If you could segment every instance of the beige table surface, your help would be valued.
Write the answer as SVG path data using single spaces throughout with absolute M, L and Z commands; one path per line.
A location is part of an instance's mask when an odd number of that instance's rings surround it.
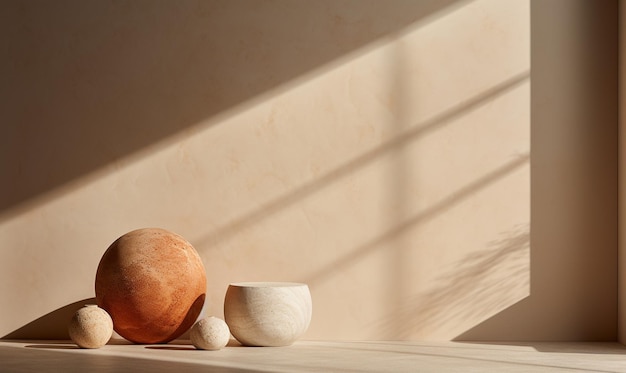
M 200 372 L 595 372 L 626 372 L 626 347 L 617 343 L 510 343 L 408 342 L 341 342 L 301 341 L 289 347 L 259 348 L 243 347 L 233 343 L 220 351 L 206 351 L 196 350 L 186 341 L 175 341 L 165 345 L 135 345 L 122 341 L 114 341 L 100 349 L 94 350 L 79 349 L 69 341 L 14 341 L 0 340 L 0 372 Z

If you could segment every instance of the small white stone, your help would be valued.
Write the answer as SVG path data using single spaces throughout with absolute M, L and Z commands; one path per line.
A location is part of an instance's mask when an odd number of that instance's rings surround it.
M 198 349 L 207 350 L 218 350 L 226 346 L 230 339 L 230 331 L 226 323 L 222 319 L 211 316 L 202 319 L 196 322 L 191 329 L 190 334 L 191 343 Z
M 112 318 L 105 310 L 94 305 L 87 305 L 80 309 L 73 315 L 68 328 L 69 335 L 73 342 L 77 344 L 79 347 L 92 349 L 104 346 L 111 338 L 113 331 L 113 325 Z

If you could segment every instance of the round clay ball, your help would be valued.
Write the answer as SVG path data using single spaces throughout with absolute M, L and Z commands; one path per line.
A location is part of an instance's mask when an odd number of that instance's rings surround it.
M 113 325 L 112 318 L 105 310 L 94 305 L 87 305 L 80 309 L 73 315 L 68 328 L 69 335 L 73 342 L 82 348 L 93 349 L 102 347 L 109 341 L 112 336 L 113 330 Z
M 207 350 L 218 350 L 226 346 L 230 339 L 230 332 L 228 326 L 222 319 L 215 317 L 206 317 L 195 323 L 191 329 L 190 334 L 191 343 L 198 349 Z
M 161 228 L 143 228 L 126 233 L 113 242 L 102 256 L 96 273 L 95 292 L 97 304 L 108 312 L 112 317 L 115 331 L 127 340 L 142 344 L 166 343 L 179 337 L 192 326 L 200 314 L 204 303 L 206 290 L 206 278 L 204 265 L 199 255 L 192 245 L 181 236 Z

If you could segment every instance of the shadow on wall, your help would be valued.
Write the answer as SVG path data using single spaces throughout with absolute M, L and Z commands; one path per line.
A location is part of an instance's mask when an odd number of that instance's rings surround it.
M 494 314 L 510 304 L 509 294 L 516 296 L 519 292 L 515 290 L 527 291 L 529 284 L 529 268 L 528 255 L 530 248 L 530 233 L 528 227 L 521 227 L 516 230 L 508 233 L 501 239 L 491 243 L 491 248 L 468 254 L 452 268 L 445 272 L 435 280 L 433 288 L 426 293 L 405 300 L 401 309 L 394 310 L 387 319 L 383 320 L 380 327 L 385 330 L 395 330 L 394 339 L 404 340 L 414 335 L 452 326 L 460 320 L 479 319 L 484 315 Z
M 392 339 L 405 339 L 419 334 L 421 330 L 442 328 L 455 317 L 471 316 L 475 319 L 481 319 L 483 315 L 490 315 L 518 300 L 507 296 L 507 291 L 522 287 L 527 293 L 528 285 L 528 246 L 529 234 L 527 226 L 522 232 L 510 232 L 511 236 L 494 243 L 493 250 L 467 258 L 468 263 L 460 265 L 441 279 L 442 285 L 437 287 L 437 292 L 422 294 L 417 298 L 395 302 L 397 307 L 377 328 Z M 457 119 L 528 83 L 530 71 L 523 71 L 462 101 L 426 121 L 408 126 L 377 147 L 348 160 L 338 167 L 272 200 L 220 227 L 213 232 L 194 241 L 198 248 L 212 247 L 263 221 L 318 192 L 388 154 L 400 151 L 420 138 L 451 124 Z M 348 254 L 299 280 L 313 287 L 325 282 L 336 273 L 341 272 L 363 258 L 381 249 L 421 224 L 441 214 L 463 201 L 529 164 L 529 154 L 522 154 L 514 157 L 497 168 L 462 187 L 442 200 L 414 216 L 397 220 L 396 224 L 388 231 L 370 241 L 351 249 Z M 516 265 L 514 276 L 488 270 L 490 264 L 511 269 L 512 264 Z M 478 283 L 465 283 L 472 275 Z M 392 243 L 393 250 L 400 251 L 404 249 Z M 472 304 L 473 297 L 479 297 L 477 303 Z M 462 283 L 466 286 L 456 289 L 456 285 Z M 458 296 L 460 292 L 468 296 Z M 516 296 L 521 292 L 514 292 Z
M 0 22 L 3 26 L 3 42 L 9 57 L 0 60 L 3 77 L 0 109 L 5 124 L 0 145 L 0 178 L 13 181 L 4 184 L 0 198 L 0 214 L 112 162 L 190 127 L 384 36 L 462 1 L 455 0 L 382 2 L 375 0 L 267 1 L 180 1 L 90 2 L 64 0 L 52 3 L 43 1 L 6 1 L 1 4 Z
M 425 294 L 420 294 L 407 298 L 402 289 L 402 266 L 396 265 L 397 280 L 392 287 L 395 291 L 396 297 L 391 303 L 392 307 L 386 318 L 374 326 L 392 340 L 407 340 L 419 335 L 431 335 L 452 326 L 460 320 L 480 319 L 485 315 L 492 315 L 518 300 L 517 296 L 521 293 L 527 293 L 530 279 L 528 258 L 530 250 L 530 235 L 528 227 L 522 227 L 515 231 L 507 233 L 505 237 L 491 244 L 492 248 L 469 254 L 455 266 L 436 279 L 432 289 Z M 401 259 L 407 248 L 394 242 L 415 227 L 439 216 L 467 198 L 490 186 L 529 163 L 530 155 L 523 155 L 514 159 L 463 187 L 419 214 L 398 223 L 390 230 L 370 241 L 351 250 L 349 254 L 342 257 L 301 281 L 313 287 L 329 280 L 334 275 L 345 270 L 358 261 L 378 250 L 391 247 Z
M 617 82 L 618 40 L 617 1 L 590 2 L 582 0 L 539 1 L 533 0 L 531 4 L 531 151 L 533 160 L 531 166 L 531 295 L 456 337 L 457 341 L 564 341 L 615 341 L 617 336 L 617 196 Z
M 400 132 L 390 140 L 366 152 L 310 182 L 305 184 L 290 192 L 265 204 L 243 216 L 226 224 L 210 234 L 196 240 L 197 247 L 205 247 L 229 238 L 241 231 L 300 201 L 310 195 L 355 172 L 389 153 L 396 152 L 409 145 L 418 138 L 449 124 L 456 119 L 500 96 L 517 88 L 529 80 L 530 72 L 524 71 L 460 103 L 429 120 L 412 126 L 408 130 Z M 495 173 L 506 172 L 516 168 L 523 163 L 527 163 L 529 159 L 528 155 L 524 155 Z M 479 180 L 478 185 L 484 185 L 483 181 L 488 184 L 486 180 Z M 493 175 L 487 179 L 492 182 Z M 392 231 L 390 235 L 399 233 Z M 328 271 L 336 268 L 332 267 Z
M 513 160 L 470 184 L 465 186 L 438 203 L 431 206 L 419 214 L 398 224 L 391 230 L 371 241 L 351 251 L 349 256 L 344 257 L 316 273 L 302 282 L 310 284 L 316 284 L 324 281 L 332 274 L 340 271 L 354 261 L 358 260 L 373 250 L 380 247 L 384 243 L 397 238 L 414 226 L 427 220 L 449 209 L 456 204 L 466 198 L 497 181 L 503 177 L 529 163 L 529 156 L 525 155 Z
M 70 304 L 50 312 L 31 322 L 11 332 L 0 339 L 21 340 L 29 340 L 38 339 L 40 340 L 55 339 L 69 340 L 68 328 L 69 322 L 76 311 L 87 304 L 96 304 L 96 298 L 88 298 Z

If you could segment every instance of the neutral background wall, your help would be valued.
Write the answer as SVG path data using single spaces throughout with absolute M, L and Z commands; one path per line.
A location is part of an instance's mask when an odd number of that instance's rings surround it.
M 67 2 L 8 1 L 2 3 L 3 72 L 0 101 L 3 122 L 0 149 L 0 246 L 0 336 L 31 337 L 52 324 L 52 337 L 66 316 L 42 318 L 36 328 L 24 328 L 43 315 L 92 296 L 95 270 L 103 252 L 116 237 L 138 227 L 161 226 L 183 235 L 197 248 L 206 266 L 208 281 L 206 313 L 220 316 L 226 284 L 234 281 L 279 280 L 308 282 L 314 298 L 314 318 L 306 339 L 328 339 L 577 338 L 614 339 L 616 293 L 614 193 L 615 146 L 609 126 L 611 103 L 603 95 L 612 77 L 597 70 L 611 23 L 606 21 L 609 2 L 550 2 L 545 16 L 535 16 L 537 4 L 533 2 L 533 66 L 530 70 L 530 1 L 289 1 Z M 531 78 L 533 82 L 532 115 L 533 198 L 530 193 Z M 497 320 L 514 321 L 524 320 L 519 329 L 502 328 Z M 566 37 L 584 25 L 594 32 L 579 33 L 580 40 Z M 585 3 L 598 4 L 587 18 L 581 16 Z M 552 50 L 562 42 L 568 47 L 560 52 Z M 595 79 L 578 79 L 591 71 Z
M 531 6 L 531 53 L 532 57 L 531 122 L 532 181 L 531 186 L 531 292 L 528 298 L 461 335 L 460 339 L 539 340 L 611 340 L 617 338 L 617 81 L 618 18 L 616 1 L 560 1 L 532 1 Z

